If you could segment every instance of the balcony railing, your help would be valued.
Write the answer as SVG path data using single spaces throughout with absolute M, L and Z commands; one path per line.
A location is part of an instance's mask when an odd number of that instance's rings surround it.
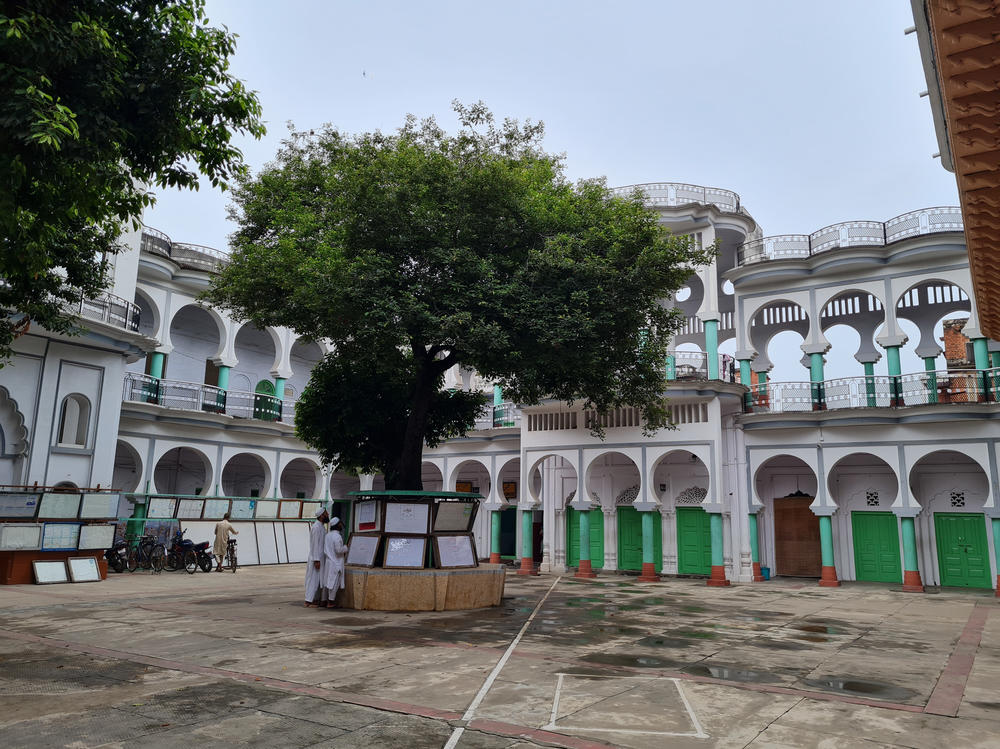
M 521 422 L 521 410 L 513 403 L 508 402 L 500 404 L 486 406 L 480 416 L 476 418 L 473 428 L 479 431 L 495 428 L 519 427 Z
M 167 257 L 182 265 L 212 271 L 216 270 L 219 266 L 228 264 L 230 256 L 226 252 L 213 248 L 200 245 L 174 242 L 165 233 L 144 225 L 142 233 L 140 248 L 142 252 L 152 253 Z
M 692 204 L 712 205 L 725 212 L 736 213 L 746 213 L 741 206 L 739 195 L 733 191 L 684 183 L 648 183 L 612 188 L 611 193 L 617 196 L 628 196 L 638 189 L 644 196 L 647 205 L 668 207 Z
M 131 332 L 139 331 L 140 311 L 137 305 L 113 294 L 106 293 L 100 298 L 82 300 L 75 310 L 80 317 L 101 322 Z
M 777 235 L 748 241 L 739 248 L 736 261 L 742 266 L 766 261 L 808 257 L 839 248 L 866 246 L 884 246 L 912 236 L 936 233 L 962 231 L 963 225 L 960 207 L 934 207 L 906 213 L 884 222 L 864 221 L 854 221 L 830 225 L 808 235 Z
M 771 382 L 761 385 L 751 385 L 745 397 L 744 410 L 749 413 L 782 413 L 882 407 L 898 408 L 942 404 L 976 404 L 1000 402 L 1000 369 L 983 370 L 941 370 L 891 376 L 879 375 L 832 379 L 821 382 Z
M 666 376 L 669 381 L 702 380 L 716 379 L 728 382 L 736 382 L 735 360 L 730 356 L 725 354 L 717 355 L 716 360 L 718 368 L 716 377 L 710 377 L 709 365 L 710 357 L 706 352 L 694 351 L 668 351 L 666 362 Z
M 129 373 L 125 375 L 123 401 L 149 403 L 168 408 L 200 411 L 226 415 L 237 418 L 292 422 L 294 418 L 294 402 L 280 400 L 270 395 L 238 391 L 228 391 L 210 385 L 156 378 L 145 374 Z

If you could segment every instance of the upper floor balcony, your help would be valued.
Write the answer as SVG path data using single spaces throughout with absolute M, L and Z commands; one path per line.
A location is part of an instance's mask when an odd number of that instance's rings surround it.
M 963 231 L 961 207 L 934 207 L 902 214 L 885 222 L 869 221 L 852 221 L 833 224 L 806 235 L 778 235 L 750 240 L 741 245 L 737 253 L 737 263 L 741 266 L 775 260 L 806 258 L 840 248 L 872 246 L 885 246 L 907 238 L 928 234 Z
M 282 400 L 268 394 L 226 390 L 211 385 L 158 378 L 143 374 L 127 373 L 124 379 L 123 401 L 152 404 L 167 408 L 203 412 L 240 418 L 292 424 L 294 420 L 295 400 Z
M 82 318 L 103 323 L 130 332 L 139 332 L 140 312 L 138 305 L 112 294 L 106 293 L 95 299 L 83 299 L 79 304 L 72 307 L 70 311 Z
M 140 247 L 140 251 L 159 255 L 169 258 L 180 266 L 198 270 L 215 271 L 219 266 L 229 264 L 229 253 L 201 245 L 173 242 L 164 232 L 143 225 Z
M 830 379 L 820 382 L 773 382 L 751 385 L 744 401 L 744 412 L 749 413 L 792 413 L 864 408 L 900 408 L 935 405 L 962 405 L 1000 403 L 1000 369 L 974 370 L 939 370 L 897 375 L 877 375 Z
M 611 190 L 612 194 L 619 196 L 629 196 L 637 189 L 644 195 L 646 204 L 652 207 L 674 207 L 692 204 L 711 205 L 723 212 L 749 214 L 741 207 L 740 196 L 733 191 L 684 183 L 658 182 L 616 187 Z

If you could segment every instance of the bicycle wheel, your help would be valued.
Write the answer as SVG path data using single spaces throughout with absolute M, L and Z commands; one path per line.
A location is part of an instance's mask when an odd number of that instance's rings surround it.
M 150 566 L 154 574 L 159 574 L 164 569 L 166 558 L 166 552 L 164 546 L 161 544 L 155 546 L 150 553 Z
M 170 551 L 166 553 L 165 562 L 165 568 L 172 571 L 179 569 L 182 566 L 180 557 L 175 551 Z
M 199 565 L 204 572 L 211 572 L 213 568 L 213 561 L 212 557 L 206 554 L 207 555 L 202 555 L 199 559 Z
M 184 553 L 184 569 L 190 574 L 194 574 L 198 568 L 198 561 L 196 553 L 192 550 L 189 550 Z
M 132 547 L 128 552 L 126 562 L 126 567 L 130 573 L 134 573 L 139 565 L 138 550 Z
M 226 562 L 229 567 L 234 574 L 237 569 L 237 563 L 236 552 L 235 548 L 231 547 L 227 551 Z

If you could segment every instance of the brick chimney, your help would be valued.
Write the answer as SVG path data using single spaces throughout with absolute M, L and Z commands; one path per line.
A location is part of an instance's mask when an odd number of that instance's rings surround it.
M 962 331 L 969 318 L 947 319 L 942 322 L 943 328 L 943 335 L 941 339 L 944 345 L 944 354 L 948 369 L 969 369 L 974 368 L 968 350 L 970 340 Z

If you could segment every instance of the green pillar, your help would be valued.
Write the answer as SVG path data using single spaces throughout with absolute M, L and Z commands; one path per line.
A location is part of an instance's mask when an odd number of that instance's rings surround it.
M 503 396 L 502 389 L 499 385 L 495 385 L 493 389 L 493 405 L 496 406 L 502 405 L 503 401 Z
M 903 585 L 904 591 L 913 592 L 923 592 L 923 587 L 919 571 L 916 540 L 915 535 L 915 525 L 913 517 L 901 517 L 901 526 L 903 545 L 903 566 L 904 570 Z
M 500 554 L 501 524 L 501 514 L 499 510 L 493 510 L 491 513 L 491 562 L 499 562 Z
M 932 404 L 938 401 L 936 367 L 936 357 L 924 357 L 925 370 L 928 374 L 926 379 L 926 383 L 928 402 Z
M 812 394 L 813 410 L 821 410 L 825 408 L 824 377 L 824 361 L 822 353 L 812 353 L 810 356 L 810 379 L 812 383 Z
M 710 513 L 711 563 L 713 567 L 723 567 L 724 561 L 723 519 L 721 513 Z
M 126 523 L 126 533 L 135 537 L 141 536 L 144 530 L 145 519 L 147 514 L 147 507 L 146 503 L 135 503 L 132 516 Z
M 866 387 L 867 407 L 876 407 L 877 403 L 874 374 L 874 362 L 863 362 Z
M 748 530 L 750 538 L 751 559 L 752 563 L 760 564 L 759 551 L 758 528 L 758 519 L 755 513 L 748 514 L 749 526 Z M 714 548 L 714 540 L 713 542 L 713 550 Z
M 1000 518 L 991 518 L 993 537 L 996 568 L 998 581 L 1000 581 Z M 1000 584 L 998 584 L 997 595 L 1000 596 Z
M 989 362 L 988 341 L 986 337 L 973 339 L 974 360 L 976 369 L 982 370 L 990 368 Z
M 740 369 L 740 380 L 742 385 L 749 387 L 751 384 L 751 375 L 750 360 L 743 359 L 739 361 Z
M 900 353 L 900 346 L 886 346 L 888 372 L 890 379 L 890 405 L 894 407 L 903 405 L 901 376 Z
M 673 353 L 667 355 L 665 365 L 665 372 L 667 380 L 670 381 L 676 380 L 676 361 Z
M 641 512 L 642 532 L 642 560 L 644 564 L 650 564 L 655 566 L 655 521 L 654 512 Z M 581 555 L 583 546 L 581 542 Z
M 286 378 L 276 377 L 275 380 L 275 391 L 274 396 L 279 400 L 283 400 Z
M 707 320 L 704 322 L 706 350 L 708 359 L 708 379 L 713 380 L 719 379 L 718 326 L 718 320 Z
M 819 516 L 822 567 L 820 585 L 827 587 L 839 586 L 840 584 L 836 577 L 834 547 L 832 533 L 832 523 L 831 516 Z
M 533 526 L 533 510 L 524 510 L 522 513 L 522 558 L 531 560 L 533 557 L 532 534 Z
M 229 385 L 230 367 L 228 366 L 222 365 L 218 367 L 218 372 L 217 387 L 223 390 L 228 390 Z
M 990 353 L 991 363 L 991 368 L 1000 368 L 1000 351 L 994 351 Z
M 165 355 L 161 352 L 153 352 L 150 356 L 150 376 L 158 379 L 162 379 L 165 359 Z

